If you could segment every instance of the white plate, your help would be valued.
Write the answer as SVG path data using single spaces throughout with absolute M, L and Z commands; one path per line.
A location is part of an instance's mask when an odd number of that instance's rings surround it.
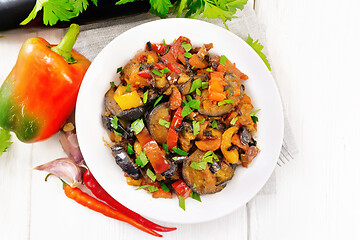
M 123 204 L 129 208 L 144 216 L 162 221 L 174 223 L 191 223 L 202 222 L 215 219 L 230 213 L 246 203 L 261 189 L 271 175 L 280 152 L 283 135 L 283 117 L 281 101 L 274 81 L 270 73 L 261 59 L 243 40 L 234 34 L 220 27 L 199 20 L 183 19 L 167 19 L 147 23 L 128 30 L 109 43 L 99 54 L 92 63 L 85 76 L 79 93 L 76 111 L 76 126 L 80 147 L 86 162 L 93 174 L 106 191 Z M 103 139 L 108 139 L 107 134 L 101 122 L 101 115 L 104 111 L 104 95 L 109 88 L 111 81 L 118 82 L 117 68 L 126 64 L 135 54 L 139 50 L 144 48 L 147 41 L 158 43 L 165 41 L 169 43 L 180 36 L 185 36 L 189 38 L 194 46 L 200 46 L 204 43 L 214 43 L 214 48 L 209 53 L 225 55 L 230 61 L 235 62 L 237 67 L 250 77 L 245 84 L 247 93 L 251 98 L 255 109 L 262 109 L 257 115 L 259 118 L 257 140 L 261 152 L 247 169 L 238 167 L 233 178 L 221 192 L 214 194 L 202 196 L 202 203 L 190 198 L 186 199 L 186 212 L 178 206 L 178 201 L 174 194 L 173 199 L 154 199 L 145 191 L 141 190 L 135 191 L 133 187 L 126 184 L 123 172 L 116 164 L 109 148 L 104 145 Z

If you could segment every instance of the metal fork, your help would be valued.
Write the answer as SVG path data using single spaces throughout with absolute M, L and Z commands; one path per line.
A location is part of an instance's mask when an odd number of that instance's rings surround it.
M 281 167 L 291 160 L 294 159 L 294 158 L 291 152 L 290 152 L 286 143 L 284 139 L 283 143 L 279 157 L 278 162 L 277 160 L 277 165 Z

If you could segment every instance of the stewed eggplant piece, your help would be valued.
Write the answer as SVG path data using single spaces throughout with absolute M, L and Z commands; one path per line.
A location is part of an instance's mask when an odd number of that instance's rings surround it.
M 108 111 L 113 115 L 115 115 L 120 119 L 127 121 L 133 121 L 137 119 L 142 117 L 146 112 L 149 107 L 155 102 L 158 97 L 158 94 L 153 90 L 149 90 L 148 101 L 144 104 L 138 107 L 126 110 L 122 110 L 120 106 L 117 103 L 114 98 L 114 96 L 116 89 L 112 86 L 107 92 L 105 95 L 105 106 Z
M 129 156 L 126 151 L 122 145 L 116 145 L 111 147 L 112 152 L 115 158 L 116 163 L 121 167 L 124 172 L 132 178 L 136 180 L 140 178 L 142 176 L 141 173 L 140 169 L 133 161 Z
M 169 102 L 165 102 L 155 107 L 150 113 L 147 120 L 148 120 L 148 126 L 151 136 L 160 144 L 166 143 L 169 129 L 161 124 L 162 119 L 163 120 L 169 122 L 171 121 L 171 114 Z
M 133 132 L 129 129 L 127 129 L 118 121 L 117 127 L 116 129 L 114 128 L 112 122 L 114 118 L 115 117 L 102 115 L 102 122 L 105 128 L 109 130 L 110 132 L 114 132 L 115 131 L 121 134 L 123 138 L 128 139 L 132 138 L 134 136 Z

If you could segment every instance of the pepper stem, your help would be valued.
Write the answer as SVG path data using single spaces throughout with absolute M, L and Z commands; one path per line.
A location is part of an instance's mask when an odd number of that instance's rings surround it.
M 76 61 L 71 54 L 71 51 L 75 43 L 80 32 L 80 30 L 79 25 L 75 24 L 71 24 L 67 32 L 61 41 L 58 45 L 51 48 L 51 50 L 57 53 L 63 57 L 69 64 L 76 63 Z

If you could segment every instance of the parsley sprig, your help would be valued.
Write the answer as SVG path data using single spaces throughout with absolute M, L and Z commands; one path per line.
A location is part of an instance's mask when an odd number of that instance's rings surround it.
M 6 151 L 10 146 L 13 143 L 9 140 L 11 139 L 11 135 L 9 131 L 4 129 L 0 128 L 0 157 L 4 151 L 5 153 Z

